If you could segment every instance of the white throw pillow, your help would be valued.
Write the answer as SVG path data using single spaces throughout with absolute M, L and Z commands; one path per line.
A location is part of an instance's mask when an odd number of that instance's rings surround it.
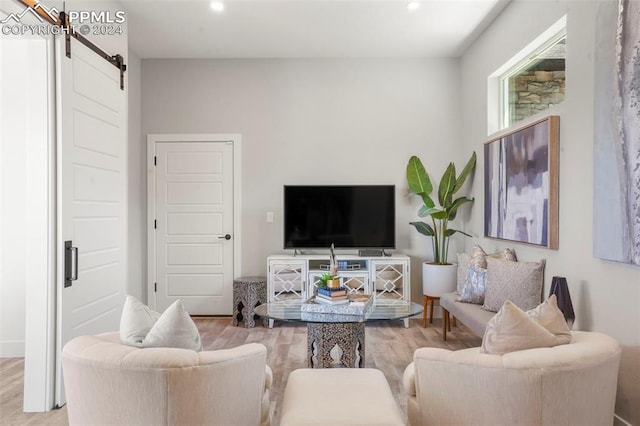
M 168 307 L 153 326 L 147 335 L 143 342 L 143 347 L 169 347 L 189 349 L 199 352 L 202 348 L 200 335 L 197 327 L 189 315 L 185 310 L 181 300 L 176 300 L 173 304 Z
M 528 311 L 526 313 L 549 331 L 556 336 L 557 344 L 565 344 L 570 343 L 572 338 L 571 331 L 566 321 L 562 312 L 557 305 L 557 298 L 555 294 L 552 294 L 549 298 L 535 308 Z
M 134 297 L 127 295 L 124 304 L 120 324 L 120 338 L 122 343 L 126 345 L 138 347 L 143 347 L 143 341 L 161 314 L 152 310 Z
M 515 351 L 540 347 L 551 347 L 570 343 L 572 338 L 571 332 L 562 313 L 558 307 L 555 295 L 551 295 L 548 299 L 533 309 L 525 312 L 511 302 L 507 300 L 495 316 L 489 321 L 483 337 L 481 352 L 492 354 L 502 354 Z
M 490 354 L 502 355 L 509 352 L 517 351 L 541 347 L 552 347 L 557 345 L 557 341 L 554 335 L 510 301 L 506 300 L 496 315 L 487 324 L 483 338 L 480 352 Z
M 151 347 L 169 347 L 189 349 L 197 351 L 202 350 L 201 338 L 197 327 L 185 309 L 181 301 L 177 300 L 161 314 L 152 310 L 137 299 L 131 296 L 127 296 L 124 305 L 120 325 L 120 337 L 123 344 L 142 348 Z

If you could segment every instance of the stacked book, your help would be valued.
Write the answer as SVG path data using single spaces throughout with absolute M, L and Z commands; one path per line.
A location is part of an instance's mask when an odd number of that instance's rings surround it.
M 347 294 L 346 289 L 341 289 L 345 292 L 342 294 L 333 294 L 333 292 L 339 292 L 339 289 L 334 289 L 329 296 L 320 291 L 301 306 L 301 311 L 304 312 L 350 315 L 366 315 L 372 309 L 373 299 L 372 295 L 358 294 Z
M 317 292 L 315 300 L 319 303 L 335 305 L 348 304 L 349 300 L 347 296 L 347 289 L 344 287 L 336 288 L 332 288 L 322 287 L 317 289 Z

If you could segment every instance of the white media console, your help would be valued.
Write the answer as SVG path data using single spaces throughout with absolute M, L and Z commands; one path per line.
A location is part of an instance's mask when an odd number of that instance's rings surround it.
M 395 254 L 390 256 L 377 256 L 373 257 L 350 255 L 336 255 L 342 284 L 351 293 L 371 294 L 376 298 L 376 303 L 411 300 L 410 289 L 410 259 L 407 255 Z M 286 255 L 269 255 L 268 260 L 267 298 L 269 302 L 284 300 L 306 300 L 312 296 L 322 273 L 329 273 L 329 255 Z M 403 322 L 408 328 L 408 318 Z

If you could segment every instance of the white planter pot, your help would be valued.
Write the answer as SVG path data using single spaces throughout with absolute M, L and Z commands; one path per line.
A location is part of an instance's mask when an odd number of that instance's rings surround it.
M 439 297 L 446 293 L 449 293 L 455 291 L 457 286 L 457 265 L 455 264 L 446 265 L 432 264 L 424 262 L 423 267 L 422 281 L 423 283 L 423 294 L 434 297 Z

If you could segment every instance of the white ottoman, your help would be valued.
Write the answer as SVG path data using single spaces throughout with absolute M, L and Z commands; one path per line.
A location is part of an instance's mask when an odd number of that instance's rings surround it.
M 406 425 L 404 417 L 396 402 L 386 379 L 381 371 L 373 369 L 332 368 L 334 369 L 299 369 L 292 372 L 289 376 L 284 395 L 280 426 L 317 425 L 350 425 L 375 426 Z

